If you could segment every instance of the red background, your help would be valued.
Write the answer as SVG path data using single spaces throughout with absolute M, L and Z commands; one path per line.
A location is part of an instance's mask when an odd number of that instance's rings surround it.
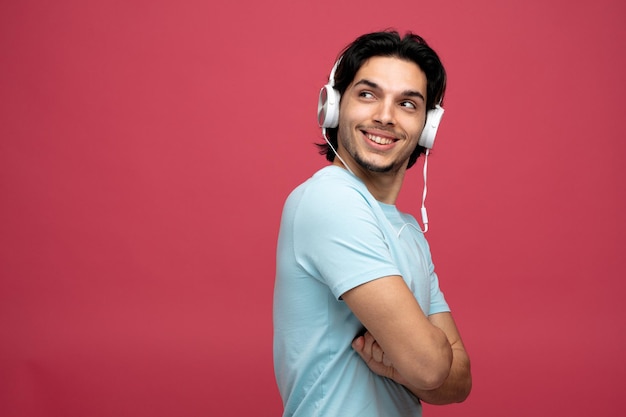
M 474 391 L 465 404 L 425 409 L 426 416 L 562 416 L 617 415 L 623 399 L 626 341 L 625 327 L 626 227 L 621 217 L 626 208 L 623 123 L 626 64 L 625 6 L 619 0 L 541 1 L 286 1 L 262 2 L 33 0 L 0 2 L 0 416 L 277 416 L 282 410 L 272 371 L 271 318 L 275 243 L 282 203 L 291 189 L 325 164 L 312 144 L 321 138 L 315 119 L 317 95 L 340 49 L 361 33 L 389 27 L 421 33 L 441 55 L 450 76 L 445 118 L 429 165 L 430 240 L 439 275 L 473 361 Z M 420 167 L 411 171 L 398 205 L 417 214 L 421 190 Z

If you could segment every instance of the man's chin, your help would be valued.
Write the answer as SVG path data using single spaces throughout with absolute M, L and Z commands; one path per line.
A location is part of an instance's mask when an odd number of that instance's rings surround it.
M 376 164 L 361 160 L 360 158 L 357 158 L 356 161 L 362 168 L 368 171 L 378 173 L 388 173 L 393 171 L 395 167 L 395 164 L 384 165 Z

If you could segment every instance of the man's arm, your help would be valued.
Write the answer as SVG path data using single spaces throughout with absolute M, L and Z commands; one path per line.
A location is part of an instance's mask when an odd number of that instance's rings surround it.
M 450 313 L 440 313 L 429 316 L 429 321 L 437 327 L 443 330 L 449 341 L 453 355 L 452 365 L 448 376 L 441 386 L 432 390 L 424 390 L 413 385 L 403 377 L 400 371 L 395 368 L 391 360 L 370 332 L 355 339 L 352 346 L 368 365 L 372 371 L 382 376 L 388 377 L 405 386 L 423 401 L 432 404 L 447 404 L 465 401 L 471 390 L 472 382 L 469 357 L 466 352 L 458 330 Z
M 435 325 L 425 315 L 401 276 L 390 276 L 374 280 L 356 287 L 343 294 L 342 298 L 371 335 L 392 366 L 384 367 L 381 373 L 373 369 L 377 373 L 395 380 L 399 377 L 406 386 L 417 392 L 427 392 L 439 388 L 449 376 L 453 358 L 453 350 L 445 330 Z M 370 354 L 369 363 L 373 361 Z

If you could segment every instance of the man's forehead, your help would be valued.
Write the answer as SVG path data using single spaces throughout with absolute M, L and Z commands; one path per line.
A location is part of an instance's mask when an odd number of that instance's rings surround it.
M 353 86 L 364 84 L 382 89 L 390 89 L 409 92 L 414 91 L 425 95 L 427 82 L 425 74 L 417 64 L 409 60 L 401 59 L 396 57 L 378 56 L 370 58 L 364 62 L 355 75 L 353 82 Z

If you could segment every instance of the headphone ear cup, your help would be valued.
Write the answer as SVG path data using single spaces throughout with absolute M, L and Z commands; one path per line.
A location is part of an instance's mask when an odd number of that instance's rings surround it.
M 426 123 L 418 142 L 418 144 L 426 148 L 432 149 L 435 139 L 436 134 L 444 112 L 444 110 L 441 106 L 437 105 L 434 109 L 429 110 L 427 113 Z
M 326 84 L 320 91 L 318 103 L 318 123 L 321 128 L 333 128 L 338 127 L 340 94 L 332 85 Z

